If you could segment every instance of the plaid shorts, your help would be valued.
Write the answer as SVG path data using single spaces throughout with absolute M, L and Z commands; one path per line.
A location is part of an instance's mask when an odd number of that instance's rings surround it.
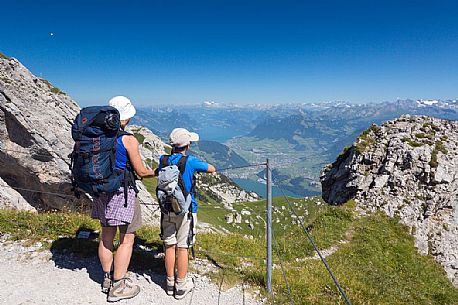
M 103 227 L 114 226 L 129 225 L 135 220 L 141 222 L 141 216 L 135 215 L 139 213 L 139 206 L 137 209 L 136 195 L 134 190 L 130 188 L 128 191 L 127 203 L 127 207 L 125 207 L 124 189 L 121 187 L 117 192 L 109 194 L 101 194 L 97 197 L 94 196 L 92 212 L 92 218 L 100 220 L 100 222 Z

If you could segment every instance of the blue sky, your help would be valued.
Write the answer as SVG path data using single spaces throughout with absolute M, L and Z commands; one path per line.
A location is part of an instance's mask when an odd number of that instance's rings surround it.
M 141 104 L 198 103 L 209 100 L 227 103 L 281 103 L 344 100 L 352 102 L 373 102 L 403 98 L 458 98 L 458 1 L 268 1 L 172 1 L 122 1 L 80 0 L 76 1 L 16 0 L 2 2 L 2 29 L 0 33 L 0 52 L 18 58 L 37 75 L 46 78 L 69 94 L 82 105 L 103 104 L 113 95 L 124 94 Z

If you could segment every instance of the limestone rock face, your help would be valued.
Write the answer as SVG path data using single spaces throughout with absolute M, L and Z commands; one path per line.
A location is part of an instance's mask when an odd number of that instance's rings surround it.
M 36 211 L 36 209 L 29 204 L 17 191 L 13 189 L 5 182 L 0 178 L 0 208 L 7 208 L 23 210 L 32 211 Z
M 399 119 L 387 122 L 380 126 L 373 125 L 361 135 L 351 147 L 345 149 L 335 162 L 323 169 L 321 176 L 323 199 L 330 204 L 342 204 L 351 199 L 355 199 L 363 213 L 381 210 L 391 217 L 399 217 L 400 221 L 410 228 L 420 253 L 433 255 L 444 268 L 453 284 L 458 287 L 458 127 L 458 123 L 426 117 L 403 116 Z
M 259 196 L 255 193 L 247 192 L 231 181 L 230 179 L 223 175 L 218 173 L 212 174 L 201 174 L 197 176 L 197 180 L 196 184 L 197 190 L 201 190 L 205 191 L 205 194 L 215 201 L 223 204 L 226 209 L 232 209 L 232 204 L 239 202 L 248 202 L 253 201 L 260 200 Z
M 144 160 L 150 161 L 151 160 L 157 162 L 160 156 L 166 153 L 165 151 L 165 147 L 171 147 L 166 144 L 156 135 L 152 131 L 145 127 L 134 125 L 129 125 L 128 125 L 125 130 L 135 135 L 139 139 L 140 145 L 140 151 Z M 146 163 L 151 164 L 151 161 Z
M 139 192 L 137 195 L 137 197 L 140 203 L 142 215 L 142 219 L 144 224 L 155 225 L 160 225 L 160 215 L 161 215 L 160 211 L 156 197 L 151 195 L 142 182 L 137 180 L 136 185 Z
M 18 191 L 31 206 L 41 209 L 72 209 L 76 207 L 89 206 L 90 200 L 84 196 L 79 199 L 68 196 L 57 196 L 45 193 L 50 192 L 72 195 L 69 177 L 69 160 L 68 156 L 73 146 L 73 141 L 71 137 L 71 124 L 79 110 L 78 106 L 71 98 L 48 82 L 35 76 L 14 58 L 8 59 L 0 58 L 0 176 L 7 185 L 39 191 L 35 192 L 22 190 Z

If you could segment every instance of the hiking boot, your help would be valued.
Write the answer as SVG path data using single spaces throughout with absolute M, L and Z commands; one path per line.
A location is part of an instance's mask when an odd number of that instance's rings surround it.
M 138 285 L 134 285 L 132 284 L 132 280 L 128 278 L 123 278 L 123 279 L 116 281 L 114 281 L 112 287 L 109 291 L 107 299 L 108 302 L 116 302 L 120 300 L 133 298 L 134 297 L 140 292 L 140 288 Z
M 175 299 L 179 300 L 184 298 L 187 294 L 193 290 L 194 286 L 194 280 L 191 278 L 185 278 L 187 279 L 180 281 L 178 278 L 177 282 L 175 286 Z
M 111 287 L 112 283 L 111 275 L 108 271 L 108 273 L 104 273 L 104 276 L 102 284 L 102 292 L 104 293 L 108 293 Z
M 172 296 L 173 296 L 174 292 L 175 285 L 175 281 L 174 277 L 167 277 L 166 284 L 166 291 L 167 295 Z

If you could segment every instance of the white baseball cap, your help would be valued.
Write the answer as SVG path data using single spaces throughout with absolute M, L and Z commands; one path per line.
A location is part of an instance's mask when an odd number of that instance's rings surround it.
M 136 110 L 129 99 L 127 97 L 123 96 L 116 96 L 111 99 L 110 98 L 109 104 L 110 106 L 115 108 L 119 111 L 120 115 L 120 120 L 127 120 L 131 118 L 136 114 Z
M 183 147 L 188 145 L 192 142 L 200 141 L 199 140 L 199 136 L 197 133 L 191 132 L 184 128 L 175 128 L 171 133 L 169 139 L 170 146 L 171 145 L 177 147 Z

